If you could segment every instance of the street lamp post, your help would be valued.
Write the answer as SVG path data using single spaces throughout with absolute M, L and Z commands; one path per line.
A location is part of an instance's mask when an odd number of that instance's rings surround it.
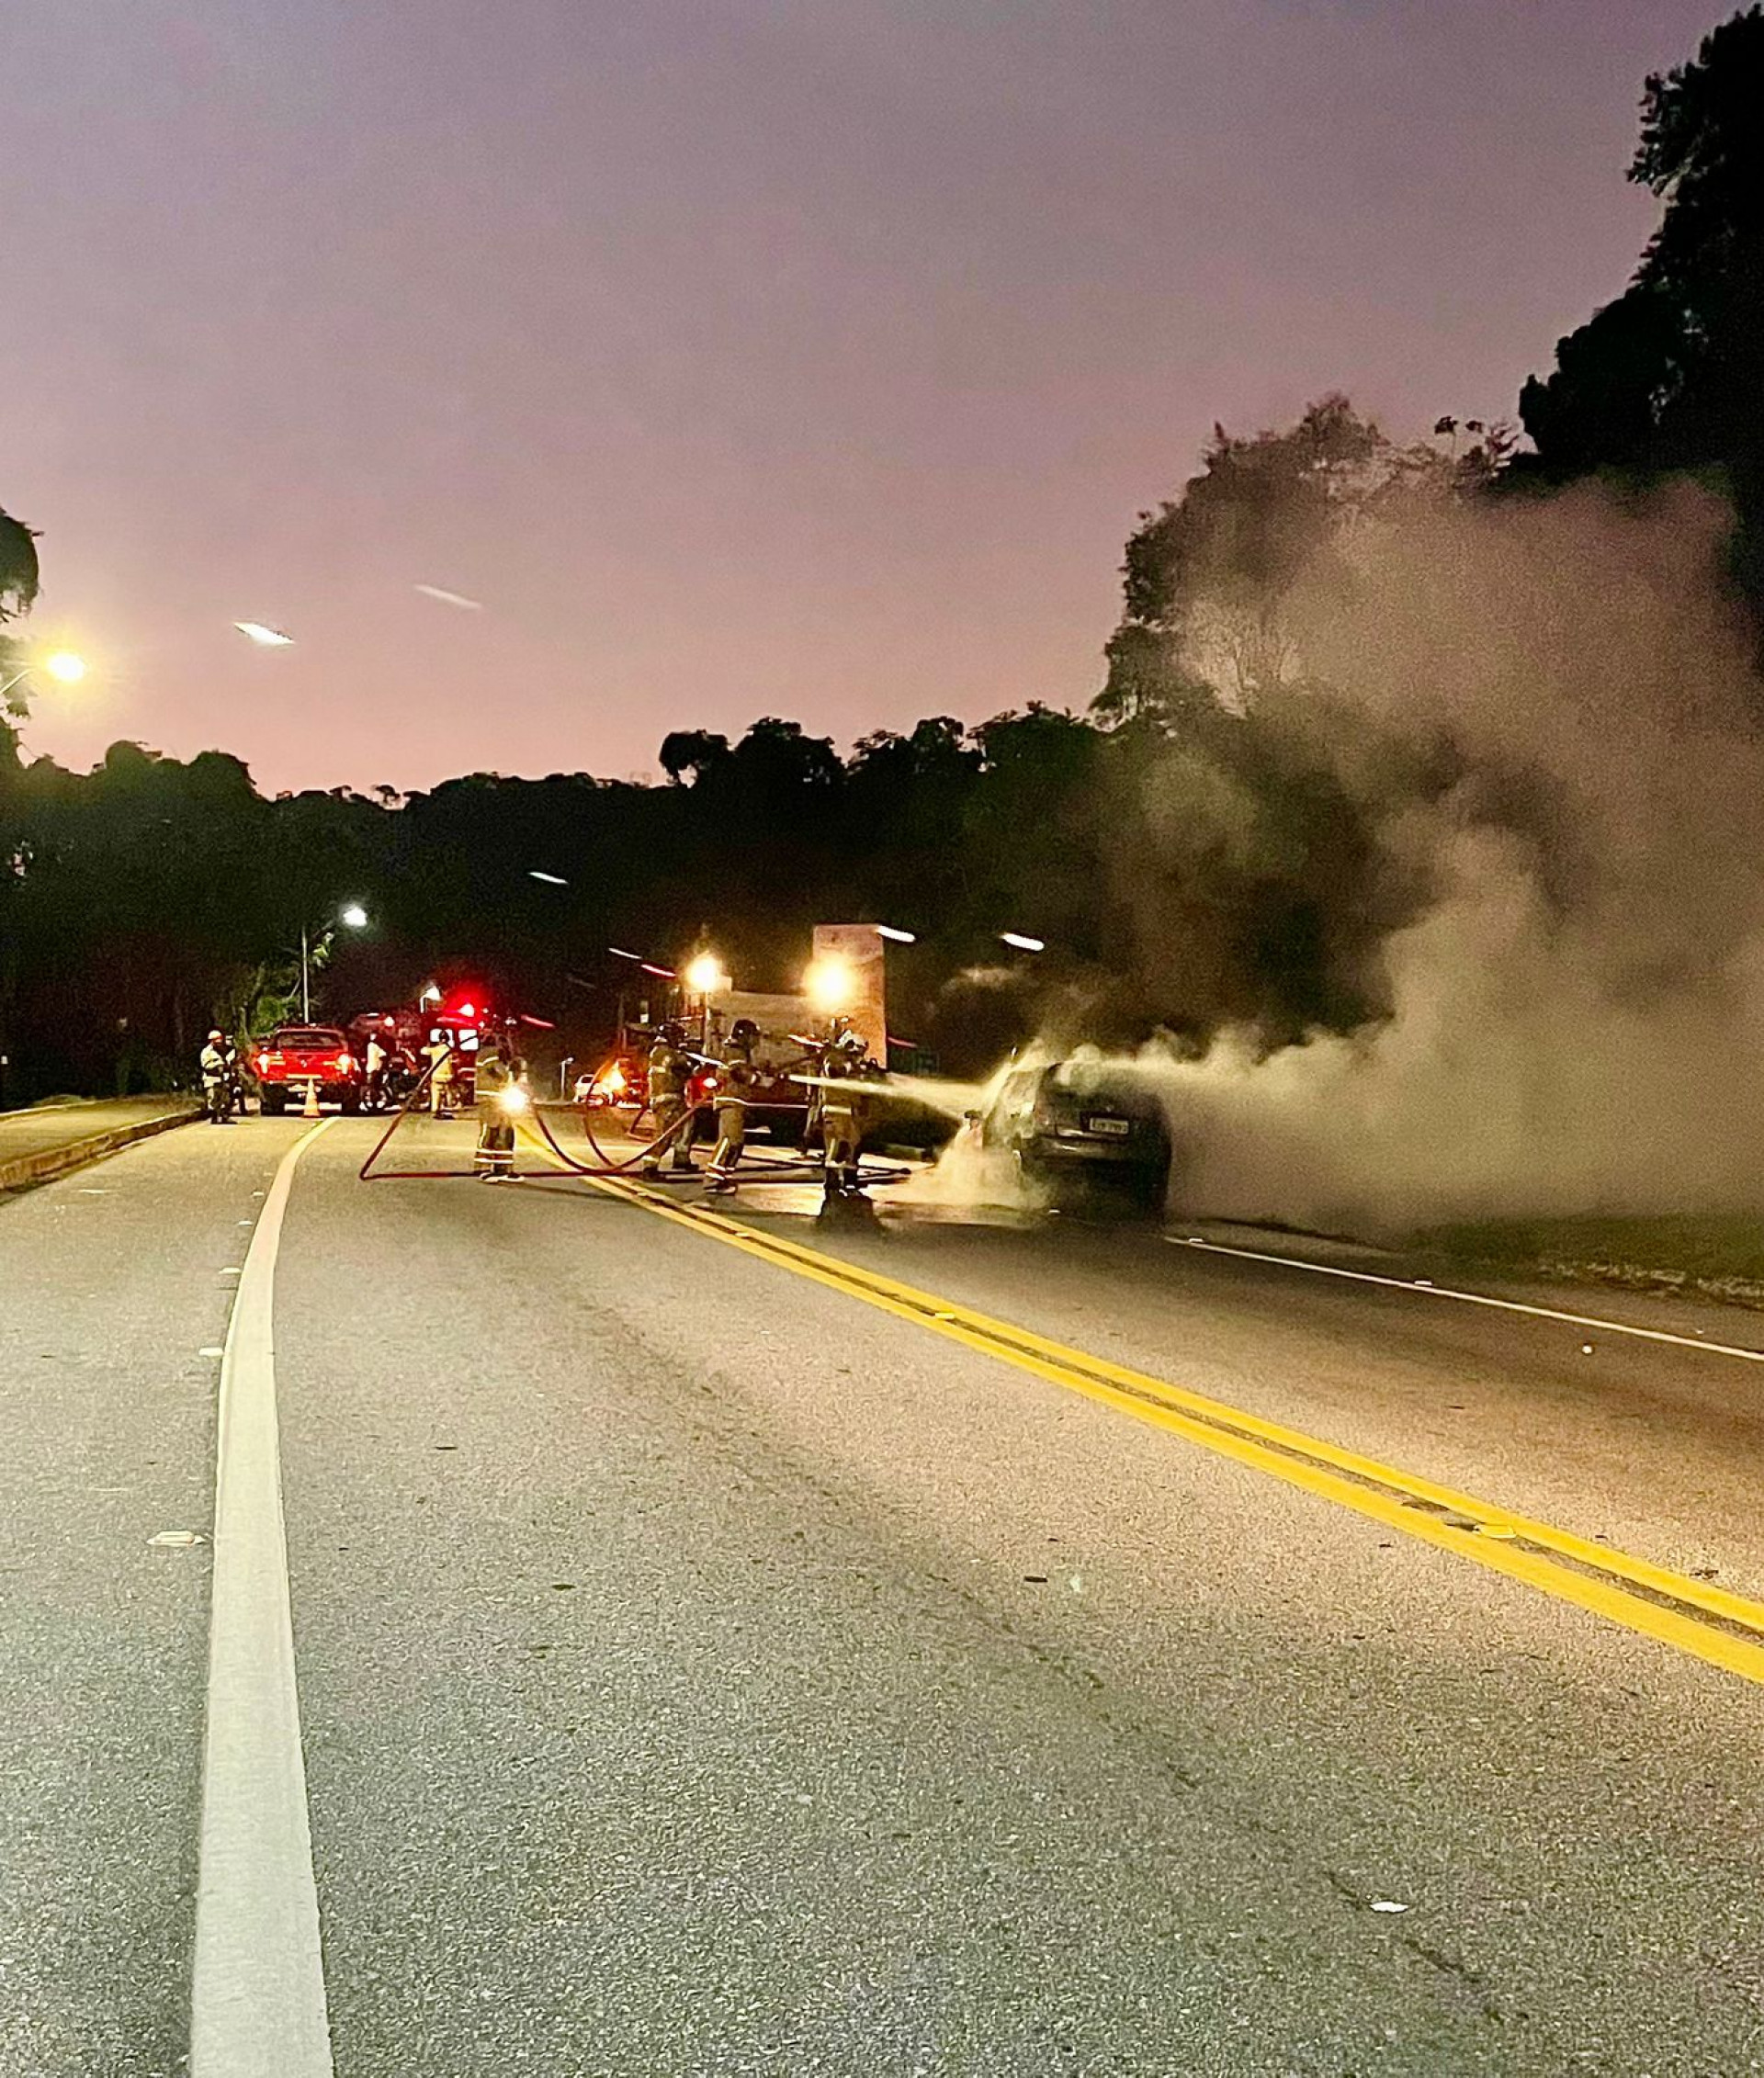
M 311 1024 L 310 984 L 311 932 L 303 922 L 300 932 L 300 956 L 302 1022 Z M 369 917 L 359 903 L 350 903 L 338 912 L 337 920 L 348 928 L 359 930 L 368 926 Z M 327 942 L 333 927 L 326 925 L 321 938 L 321 943 Z

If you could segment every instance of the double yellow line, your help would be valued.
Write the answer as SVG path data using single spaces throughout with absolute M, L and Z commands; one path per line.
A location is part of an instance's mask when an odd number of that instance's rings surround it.
M 1764 1684 L 1764 1605 L 1618 1552 L 1159 1379 L 1114 1363 L 697 1205 L 673 1203 L 658 1191 L 621 1179 L 592 1179 L 595 1188 L 742 1252 L 782 1268 L 1323 1498 L 1747 1678 Z

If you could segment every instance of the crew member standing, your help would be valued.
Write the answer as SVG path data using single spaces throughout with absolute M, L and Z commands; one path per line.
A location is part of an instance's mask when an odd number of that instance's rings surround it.
M 865 1124 L 864 1101 L 855 1084 L 867 1064 L 863 1035 L 846 1026 L 829 1041 L 823 1055 L 821 1071 L 829 1085 L 821 1090 L 821 1120 L 824 1137 L 823 1185 L 825 1201 L 860 1196 L 859 1154 Z
M 453 1079 L 453 1048 L 443 1033 L 436 1030 L 426 1050 L 432 1067 L 429 1088 L 431 1113 L 435 1118 L 451 1118 L 454 1114 L 452 1104 Z
M 513 1159 L 514 1145 L 514 1114 L 521 1092 L 516 1063 L 511 1060 L 502 1042 L 492 1040 L 477 1056 L 476 1087 L 481 1114 L 480 1134 L 473 1161 L 481 1180 L 492 1183 L 513 1180 Z
M 688 1118 L 686 1086 L 692 1062 L 684 1048 L 684 1030 L 678 1023 L 670 1022 L 660 1026 L 648 1058 L 649 1097 L 654 1118 L 654 1135 L 640 1172 L 650 1177 L 660 1174 L 663 1145 L 672 1145 L 671 1169 L 676 1172 L 692 1172 L 695 1169 L 687 1143 L 692 1127 Z
M 377 1035 L 369 1035 L 365 1051 L 365 1068 L 366 1076 L 365 1099 L 368 1109 L 378 1111 L 381 1106 L 384 1096 L 384 1079 L 388 1057 L 386 1050 Z
M 808 1095 L 799 1144 L 804 1154 L 817 1158 L 824 1148 L 823 1112 L 825 1092 L 820 1081 L 825 1076 L 828 1052 L 850 1029 L 850 1018 L 840 1015 L 832 1017 L 825 1038 L 792 1033 L 791 1038 L 805 1050 L 797 1067 L 807 1070 Z
M 201 1080 L 208 1120 L 212 1124 L 231 1123 L 235 1067 L 231 1043 L 220 1029 L 210 1030 L 199 1058 Z
M 716 1106 L 718 1138 L 709 1170 L 708 1191 L 717 1194 L 730 1194 L 737 1189 L 733 1173 L 744 1150 L 749 1093 L 754 1081 L 753 1049 L 759 1038 L 758 1027 L 750 1018 L 737 1018 L 729 1034 L 727 1057 L 718 1065 Z

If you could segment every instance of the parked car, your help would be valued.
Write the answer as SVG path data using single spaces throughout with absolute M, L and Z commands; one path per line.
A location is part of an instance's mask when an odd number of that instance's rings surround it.
M 1167 1193 L 1171 1158 L 1170 1137 L 1164 1112 L 1154 1093 L 1127 1069 L 1079 1060 L 1026 1067 L 1010 1071 L 980 1122 L 981 1145 L 1010 1153 L 1027 1184 L 1050 1190 L 1057 1199 L 1091 1186 L 1114 1191 L 1146 1207 L 1161 1205 Z
M 291 1025 L 279 1027 L 252 1051 L 251 1067 L 259 1085 L 263 1112 L 272 1115 L 286 1112 L 291 1100 L 297 1106 L 304 1103 L 308 1083 L 316 1084 L 319 1101 L 338 1104 L 345 1112 L 357 1112 L 361 1109 L 364 1069 L 341 1029 L 311 1025 Z

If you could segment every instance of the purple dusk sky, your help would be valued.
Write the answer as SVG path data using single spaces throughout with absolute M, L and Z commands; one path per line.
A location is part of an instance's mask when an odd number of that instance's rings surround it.
M 940 711 L 973 719 L 1032 698 L 1082 705 L 1095 690 L 1133 517 L 1191 474 L 1213 421 L 1254 431 L 1336 386 L 1406 436 L 1441 414 L 1503 416 L 1560 334 L 1622 288 L 1656 213 L 1624 180 L 1644 73 L 1681 60 L 1731 7 L 1693 0 L 8 0 L 0 105 L 8 158 L 0 503 L 42 530 L 45 589 L 34 632 L 78 644 L 100 667 L 84 689 L 41 698 L 28 746 L 83 764 L 123 735 L 182 756 L 217 746 L 244 757 L 263 786 L 424 785 L 465 770 L 649 772 L 664 731 L 782 714 L 842 740 Z M 261 653 L 231 630 L 239 618 L 286 627 L 298 647 Z M 424 583 L 483 602 L 471 613 L 417 593 Z

